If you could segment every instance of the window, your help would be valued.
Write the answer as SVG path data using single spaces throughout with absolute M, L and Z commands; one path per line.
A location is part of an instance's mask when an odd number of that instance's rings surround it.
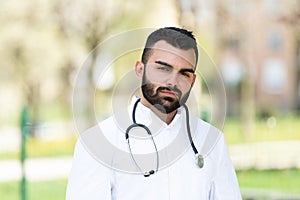
M 262 81 L 263 87 L 268 91 L 266 92 L 275 93 L 282 92 L 286 83 L 287 76 L 286 75 L 286 68 L 285 64 L 282 60 L 278 59 L 270 59 L 266 61 L 263 67 L 262 74 Z
M 267 38 L 267 43 L 268 47 L 272 50 L 280 50 L 282 48 L 283 44 L 283 40 L 282 35 L 279 31 L 275 30 L 272 30 L 268 33 Z

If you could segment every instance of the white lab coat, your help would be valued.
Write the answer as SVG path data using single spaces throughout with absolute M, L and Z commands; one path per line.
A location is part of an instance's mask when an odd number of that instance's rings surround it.
M 157 172 L 149 177 L 144 177 L 142 173 L 134 163 L 130 155 L 124 133 L 127 123 L 117 122 L 125 117 L 110 117 L 82 134 L 76 145 L 72 167 L 68 183 L 66 197 L 67 200 L 241 200 L 241 196 L 235 172 L 227 150 L 223 134 L 215 128 L 202 120 L 191 117 L 190 121 L 194 142 L 198 150 L 203 154 L 204 160 L 204 167 L 200 169 L 195 163 L 195 155 L 191 147 L 186 133 L 185 118 L 185 114 L 182 108 L 178 109 L 178 112 L 172 122 L 168 126 L 161 121 L 159 126 L 150 126 L 153 122 L 157 124 L 155 120 L 159 120 L 150 110 L 139 103 L 136 112 L 137 123 L 141 123 L 150 127 L 153 137 L 159 153 L 159 168 Z M 156 170 L 157 158 L 151 139 L 143 139 L 130 135 L 130 145 L 137 163 L 143 171 Z M 133 105 L 128 107 L 129 115 L 131 115 Z

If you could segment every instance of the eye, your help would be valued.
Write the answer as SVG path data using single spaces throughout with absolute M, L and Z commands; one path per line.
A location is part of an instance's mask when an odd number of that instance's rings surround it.
M 182 72 L 181 74 L 186 77 L 189 78 L 191 77 L 191 73 L 189 72 Z
M 170 71 L 170 69 L 168 67 L 164 66 L 160 66 L 156 69 L 163 71 L 167 71 L 166 72 Z

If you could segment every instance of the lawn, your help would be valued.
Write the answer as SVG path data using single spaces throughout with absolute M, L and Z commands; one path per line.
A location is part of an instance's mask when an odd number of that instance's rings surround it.
M 224 125 L 223 130 L 226 140 L 228 144 L 236 144 L 254 142 L 259 142 L 285 140 L 300 140 L 300 115 L 290 114 L 284 116 L 276 117 L 272 117 L 264 119 L 256 119 L 251 131 L 246 135 L 244 129 L 240 120 L 235 118 L 227 118 Z
M 228 145 L 235 144 L 254 142 L 270 141 L 287 140 L 300 140 L 300 116 L 294 115 L 288 115 L 275 118 L 268 119 L 264 119 L 256 120 L 251 133 L 246 136 L 243 131 L 243 127 L 239 119 L 228 118 L 225 122 L 223 130 Z M 36 158 L 37 157 L 71 156 L 73 154 L 74 146 L 76 142 L 76 138 L 75 136 L 72 138 L 68 138 L 60 140 L 53 140 L 49 141 L 37 138 L 29 138 L 27 141 L 27 153 L 28 157 Z M 19 158 L 19 152 L 18 151 L 14 152 L 0 152 L 0 160 L 7 159 Z
M 27 199 L 30 200 L 64 200 L 65 198 L 65 193 L 67 180 L 55 180 L 53 181 L 31 182 L 30 181 L 27 185 L 28 190 L 27 193 Z M 20 186 L 19 182 L 13 181 L 15 182 L 0 183 L 0 196 L 2 200 L 16 200 L 21 199 L 20 196 Z
M 228 144 L 232 144 L 267 141 L 286 140 L 300 140 L 300 118 L 290 114 L 289 116 L 273 118 L 271 120 L 265 119 L 256 120 L 253 132 L 246 136 L 243 133 L 243 129 L 239 120 L 237 119 L 227 119 L 223 130 Z M 281 192 L 288 194 L 296 193 L 300 193 L 300 169 L 274 170 L 263 170 L 261 171 L 253 169 L 252 170 L 236 171 L 243 194 L 263 191 L 264 194 L 268 194 L 274 191 Z M 72 156 L 76 139 L 75 137 L 54 141 L 48 141 L 39 139 L 31 138 L 28 139 L 27 148 L 27 155 L 32 158 L 41 157 Z M 39 199 L 48 200 L 61 200 L 65 199 L 66 180 L 53 180 L 55 181 L 32 182 L 28 183 L 28 200 L 35 200 Z M 19 195 L 20 191 L 18 182 L 7 182 L 5 183 L 0 183 L 0 199 L 7 200 L 15 200 L 20 199 Z M 19 158 L 19 151 L 14 152 L 4 152 L 0 153 L 0 159 L 6 159 Z
M 235 117 L 226 117 L 224 124 L 224 127 L 220 127 L 224 133 L 226 140 L 229 145 L 234 144 L 253 142 L 281 140 L 300 140 L 300 113 L 290 113 L 280 114 L 274 112 L 274 116 L 272 116 L 256 118 L 251 132 L 246 135 L 239 116 Z M 28 157 L 47 157 L 72 155 L 76 138 L 76 137 L 58 141 L 47 141 L 36 138 L 32 138 L 28 139 L 27 147 L 27 153 Z M 72 113 L 66 106 L 61 104 L 57 101 L 52 104 L 44 104 L 40 105 L 39 109 L 41 121 L 47 122 L 56 121 L 68 121 L 72 120 Z M 19 120 L 17 116 L 9 115 L 2 119 L 0 125 L 19 126 Z M 0 159 L 8 159 L 19 158 L 19 151 L 14 152 L 0 152 Z M 101 97 L 103 101 L 109 101 L 109 95 L 105 93 L 101 93 Z M 98 100 L 98 102 L 103 108 L 103 102 Z
M 237 171 L 237 174 L 240 186 L 243 188 L 266 189 L 271 190 L 275 190 L 290 193 L 300 193 L 300 169 L 296 169 L 276 170 L 257 170 L 251 169 L 253 170 L 249 170 Z
M 245 196 L 250 190 L 252 194 L 256 192 L 265 196 L 274 192 L 284 194 L 300 194 L 300 170 L 296 169 L 291 169 L 287 170 L 265 170 L 261 171 L 253 170 L 242 171 L 238 171 L 237 174 L 242 192 Z M 32 182 L 28 183 L 28 200 L 64 200 L 67 180 L 53 180 L 55 181 Z M 20 199 L 20 191 L 18 182 L 8 182 L 6 183 L 0 183 L 0 195 L 1 199 L 6 200 L 15 200 Z
M 72 156 L 74 149 L 76 141 L 76 137 L 71 137 L 69 138 L 57 140 L 49 140 L 51 141 L 46 140 L 33 138 L 29 138 L 27 141 L 26 149 L 27 153 L 27 156 L 31 158 L 44 157 L 66 156 Z M 19 159 L 20 155 L 20 151 L 15 151 L 11 152 L 1 152 L 0 155 L 0 160 L 11 159 Z

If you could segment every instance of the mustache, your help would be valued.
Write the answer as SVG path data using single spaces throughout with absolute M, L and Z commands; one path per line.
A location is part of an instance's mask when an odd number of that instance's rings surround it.
M 160 86 L 157 90 L 157 92 L 164 90 L 170 91 L 178 94 L 179 98 L 182 94 L 182 93 L 177 87 L 165 86 Z

